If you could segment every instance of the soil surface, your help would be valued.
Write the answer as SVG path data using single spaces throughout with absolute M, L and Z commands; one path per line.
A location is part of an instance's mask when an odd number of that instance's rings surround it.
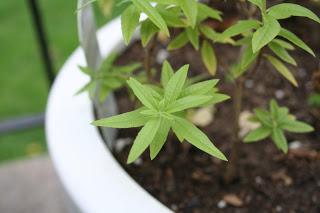
M 289 107 L 290 111 L 299 119 L 313 125 L 317 129 L 311 134 L 286 134 L 290 145 L 290 152 L 286 155 L 282 154 L 269 139 L 250 145 L 242 144 L 240 158 L 238 163 L 239 175 L 238 179 L 231 184 L 226 185 L 221 180 L 227 163 L 215 159 L 185 143 L 181 144 L 174 135 L 170 136 L 165 146 L 158 156 L 153 162 L 149 158 L 149 152 L 145 152 L 141 159 L 131 165 L 125 164 L 132 141 L 137 133 L 138 129 L 120 130 L 116 147 L 115 155 L 126 171 L 151 194 L 175 212 L 195 213 L 228 212 L 298 212 L 316 213 L 320 211 L 320 126 L 319 109 L 312 109 L 307 103 L 308 96 L 313 90 L 312 76 L 319 71 L 318 60 L 299 50 L 293 54 L 299 65 L 299 68 L 290 67 L 299 82 L 300 88 L 294 87 L 280 76 L 267 62 L 263 62 L 258 71 L 245 81 L 245 88 L 242 111 L 251 111 L 256 107 L 266 107 L 270 99 L 274 98 L 282 105 Z M 232 142 L 232 101 L 230 100 L 216 106 L 214 116 L 214 121 L 202 129 L 228 157 Z M 221 92 L 231 95 L 233 86 L 225 77 L 229 66 L 235 61 L 239 49 L 229 46 L 214 45 L 219 59 L 219 69 L 217 78 L 221 79 L 218 87 Z M 319 54 L 320 48 L 320 27 L 314 23 L 301 19 L 292 19 L 283 24 L 300 36 Z M 191 64 L 190 71 L 194 74 L 206 73 L 199 56 L 190 45 L 180 50 L 170 53 L 169 60 L 175 69 L 185 64 Z M 138 42 L 131 45 L 118 61 L 119 65 L 144 58 L 144 51 Z M 126 90 L 116 91 L 120 112 L 126 112 L 133 109 L 135 104 L 129 100 Z M 157 53 L 164 52 L 164 46 L 157 45 Z

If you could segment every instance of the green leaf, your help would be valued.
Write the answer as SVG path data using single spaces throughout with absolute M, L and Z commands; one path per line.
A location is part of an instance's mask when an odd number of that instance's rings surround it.
M 166 112 L 171 113 L 173 113 L 181 111 L 192 108 L 198 107 L 206 103 L 211 100 L 211 96 L 197 95 L 199 96 L 187 96 L 177 100 L 168 105 L 166 109 Z
M 216 55 L 213 48 L 212 47 L 205 39 L 204 41 L 201 48 L 201 54 L 202 60 L 210 74 L 213 76 L 216 74 L 217 68 L 217 60 Z
M 146 124 L 150 118 L 148 116 L 144 116 L 140 113 L 147 108 L 141 108 L 134 111 L 129 112 L 118 115 L 103 119 L 95 121 L 92 124 L 96 126 L 110 127 L 113 128 L 129 128 L 138 127 L 142 126 Z
M 261 123 L 269 127 L 272 127 L 273 125 L 273 124 L 271 120 L 270 113 L 268 111 L 261 109 L 255 109 L 255 111 L 254 111 L 257 118 Z
M 155 136 L 156 135 L 159 128 L 161 119 L 155 119 L 157 120 L 152 120 L 147 122 L 145 126 L 141 129 L 137 136 L 129 153 L 128 159 L 127 162 L 129 164 L 135 161 L 147 148 L 152 142 L 154 140 Z
M 250 2 L 255 5 L 259 7 L 261 11 L 264 11 L 266 7 L 266 0 L 247 0 Z
M 223 32 L 221 36 L 226 37 L 232 37 L 246 32 L 250 30 L 259 28 L 261 25 L 259 21 L 255 20 L 241 20 L 234 25 L 230 27 Z
M 294 34 L 288 30 L 287 30 L 283 28 L 282 28 L 279 34 L 279 36 L 280 36 L 288 40 L 297 46 L 301 48 L 315 57 L 315 54 L 311 48 L 307 45 L 299 38 Z
M 118 53 L 114 52 L 112 52 L 102 63 L 102 64 L 98 72 L 99 73 L 109 73 L 115 60 L 117 59 L 118 55 Z
M 314 128 L 311 126 L 303 122 L 292 120 L 292 121 L 281 124 L 281 128 L 290 132 L 299 133 L 305 133 L 314 131 Z
M 185 89 L 183 90 L 181 95 L 180 97 L 188 96 L 193 95 L 205 95 L 209 93 L 217 84 L 219 80 L 213 79 L 214 80 L 209 80 L 200 82 L 195 84 L 193 84 L 189 86 Z
M 225 37 L 220 33 L 218 33 L 209 26 L 206 24 L 201 24 L 199 27 L 200 30 L 203 35 L 208 39 L 212 40 L 214 42 L 226 44 L 233 44 L 235 43 L 233 39 L 229 37 Z
M 136 80 L 132 78 L 130 78 L 127 82 L 130 87 L 135 95 L 142 103 L 142 104 L 151 109 L 157 109 L 157 106 L 158 104 L 156 100 L 153 96 L 151 92 L 149 90 L 152 88 L 147 88 L 139 82 Z
M 285 136 L 282 130 L 275 128 L 272 131 L 272 139 L 278 148 L 284 152 L 285 153 L 289 152 L 288 151 L 288 144 Z
M 191 26 L 194 28 L 196 25 L 198 10 L 197 1 L 195 0 L 177 0 L 177 1 L 181 8 L 188 20 Z
M 221 21 L 222 20 L 221 16 L 221 12 L 208 6 L 207 5 L 202 3 L 198 3 L 198 16 L 201 16 L 200 21 L 202 21 L 204 20 L 208 17 Z
M 290 50 L 294 50 L 296 48 L 288 42 L 285 41 L 280 39 L 275 39 L 270 43 L 275 43 L 286 49 Z
M 292 74 L 284 64 L 280 61 L 274 57 L 270 55 L 266 55 L 266 57 L 270 63 L 274 66 L 279 73 L 289 81 L 295 86 L 296 86 L 297 88 L 298 84 L 296 80 Z
M 218 149 L 217 149 L 206 135 L 194 125 L 190 122 L 184 119 L 179 117 L 175 117 L 175 119 L 172 125 L 173 130 L 177 135 L 181 135 L 190 143 L 199 149 L 209 154 L 222 160 L 227 161 L 227 160 L 224 154 Z
M 304 7 L 297 4 L 287 3 L 283 3 L 274 6 L 268 9 L 268 14 L 272 16 L 277 19 L 284 19 L 294 16 L 306 17 L 319 23 L 320 23 L 320 20 L 318 16 L 310 10 Z
M 264 23 L 262 27 L 257 30 L 253 35 L 252 41 L 252 45 L 253 51 L 254 53 L 258 51 L 274 39 L 279 33 L 281 29 L 281 27 L 278 21 L 274 18 L 272 16 L 266 15 L 264 19 Z
M 168 136 L 170 129 L 171 126 L 169 121 L 163 118 L 160 118 L 161 121 L 157 132 L 151 144 L 150 145 L 150 157 L 152 161 L 158 154 L 161 150 Z
M 120 74 L 118 73 L 124 74 L 131 73 L 137 70 L 137 69 L 141 68 L 141 63 L 131 63 L 133 64 L 129 64 L 124 66 L 113 66 L 112 71 L 113 73 Z
M 87 91 L 88 91 L 90 95 L 91 91 L 95 89 L 96 85 L 96 83 L 91 81 L 88 83 L 79 90 L 77 91 L 75 95 L 78 95 Z
M 159 28 L 154 24 L 149 20 L 151 19 L 146 19 L 148 20 L 143 21 L 141 25 L 140 33 L 141 35 L 141 39 L 143 47 L 146 47 L 147 45 L 153 37 L 159 30 Z
M 91 68 L 87 67 L 79 66 L 80 71 L 85 74 L 91 77 L 93 77 L 94 73 L 94 72 Z
M 189 40 L 195 49 L 198 50 L 199 48 L 199 34 L 200 36 L 198 28 L 194 28 L 194 29 L 190 27 L 189 26 L 186 30 L 187 36 Z
M 259 141 L 264 139 L 271 135 L 272 131 L 270 128 L 263 126 L 252 131 L 244 138 L 244 142 L 247 143 L 249 143 Z
M 164 97 L 167 103 L 171 103 L 177 99 L 179 97 L 182 90 L 184 86 L 186 79 L 189 67 L 189 65 L 184 65 L 186 66 L 181 67 L 172 77 L 167 84 L 165 88 L 165 90 Z
M 182 28 L 184 28 L 188 26 L 185 20 L 181 19 L 180 16 L 180 9 L 177 7 L 171 7 L 171 8 L 166 5 L 162 5 L 161 7 L 159 6 L 157 6 L 157 8 L 159 12 L 166 22 L 169 27 Z
M 272 51 L 273 52 L 281 59 L 286 62 L 295 66 L 297 65 L 296 61 L 292 58 L 285 48 L 284 48 L 278 44 L 274 42 L 272 42 L 268 44 L 269 47 Z
M 279 107 L 277 103 L 273 98 L 270 102 L 270 112 L 274 120 L 278 121 L 278 115 L 279 117 L 278 111 L 279 113 Z
M 165 87 L 169 81 L 170 79 L 174 74 L 174 73 L 173 69 L 168 61 L 165 61 L 163 64 L 161 74 L 161 83 L 163 87 Z
M 132 36 L 134 33 L 138 25 L 139 25 L 140 13 L 133 5 L 131 5 L 122 13 L 121 20 L 122 31 L 125 43 L 128 44 L 129 44 L 130 41 Z
M 212 95 L 210 101 L 206 104 L 209 105 L 216 104 L 227 100 L 230 99 L 230 96 L 224 94 L 216 93 Z
M 168 28 L 166 24 L 166 23 L 162 17 L 154 7 L 150 5 L 150 3 L 146 0 L 131 0 L 133 3 L 140 11 L 145 13 L 152 22 L 168 36 L 170 35 L 169 32 Z
M 187 44 L 189 40 L 186 32 L 183 32 L 181 33 L 175 38 L 170 42 L 167 48 L 169 51 L 172 50 L 180 49 L 181 48 Z

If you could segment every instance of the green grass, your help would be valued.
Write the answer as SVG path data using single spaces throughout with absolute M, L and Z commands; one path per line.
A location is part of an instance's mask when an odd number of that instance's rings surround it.
M 37 113 L 45 111 L 46 101 L 49 89 L 44 72 L 38 47 L 27 2 L 19 0 L 5 0 L 0 2 L 0 52 L 1 50 L 0 65 L 1 69 L 0 74 L 0 121 L 23 115 Z M 42 13 L 47 34 L 51 53 L 54 61 L 55 70 L 58 70 L 72 52 L 78 45 L 76 18 L 76 1 L 54 0 L 39 0 L 38 2 Z M 0 135 L 0 161 L 4 161 L 37 153 L 42 153 L 46 151 L 46 146 L 43 128 L 37 128 L 23 132 Z M 100 24 L 105 20 L 99 15 L 99 22 Z

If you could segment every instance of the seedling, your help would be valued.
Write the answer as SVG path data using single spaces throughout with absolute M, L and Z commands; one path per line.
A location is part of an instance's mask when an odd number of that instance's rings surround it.
M 288 151 L 288 145 L 287 140 L 284 133 L 286 131 L 296 133 L 304 133 L 311 132 L 315 129 L 309 125 L 305 123 L 296 120 L 294 116 L 290 114 L 288 108 L 284 107 L 279 107 L 275 100 L 271 100 L 269 111 L 261 109 L 255 109 L 255 115 L 251 119 L 251 120 L 260 124 L 260 127 L 254 130 L 247 135 L 244 139 L 244 143 L 251 143 L 255 142 L 260 141 L 270 136 L 276 146 L 285 153 L 289 152 Z
M 222 160 L 227 160 L 223 153 L 218 150 L 204 133 L 189 121 L 185 119 L 186 110 L 197 107 L 218 103 L 230 98 L 225 95 L 217 93 L 215 86 L 218 80 L 210 80 L 190 85 L 186 85 L 187 74 L 189 66 L 184 66 L 174 73 L 169 63 L 165 62 L 163 66 L 161 78 L 161 87 L 144 85 L 133 78 L 127 81 L 128 84 L 137 98 L 141 101 L 142 107 L 134 111 L 122 114 L 93 122 L 93 125 L 116 128 L 124 128 L 143 127 L 137 136 L 130 151 L 127 163 L 133 163 L 150 145 L 150 155 L 151 159 L 155 158 L 162 148 L 168 136 L 170 129 L 175 133 L 181 142 L 185 140 L 201 150 L 209 154 Z

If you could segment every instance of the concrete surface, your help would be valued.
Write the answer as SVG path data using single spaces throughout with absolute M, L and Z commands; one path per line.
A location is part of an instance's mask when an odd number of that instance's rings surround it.
M 3 213 L 66 213 L 67 211 L 65 200 L 65 196 L 59 181 L 56 175 L 51 161 L 48 156 L 42 156 L 29 159 L 16 161 L 5 163 L 0 165 L 0 212 Z

